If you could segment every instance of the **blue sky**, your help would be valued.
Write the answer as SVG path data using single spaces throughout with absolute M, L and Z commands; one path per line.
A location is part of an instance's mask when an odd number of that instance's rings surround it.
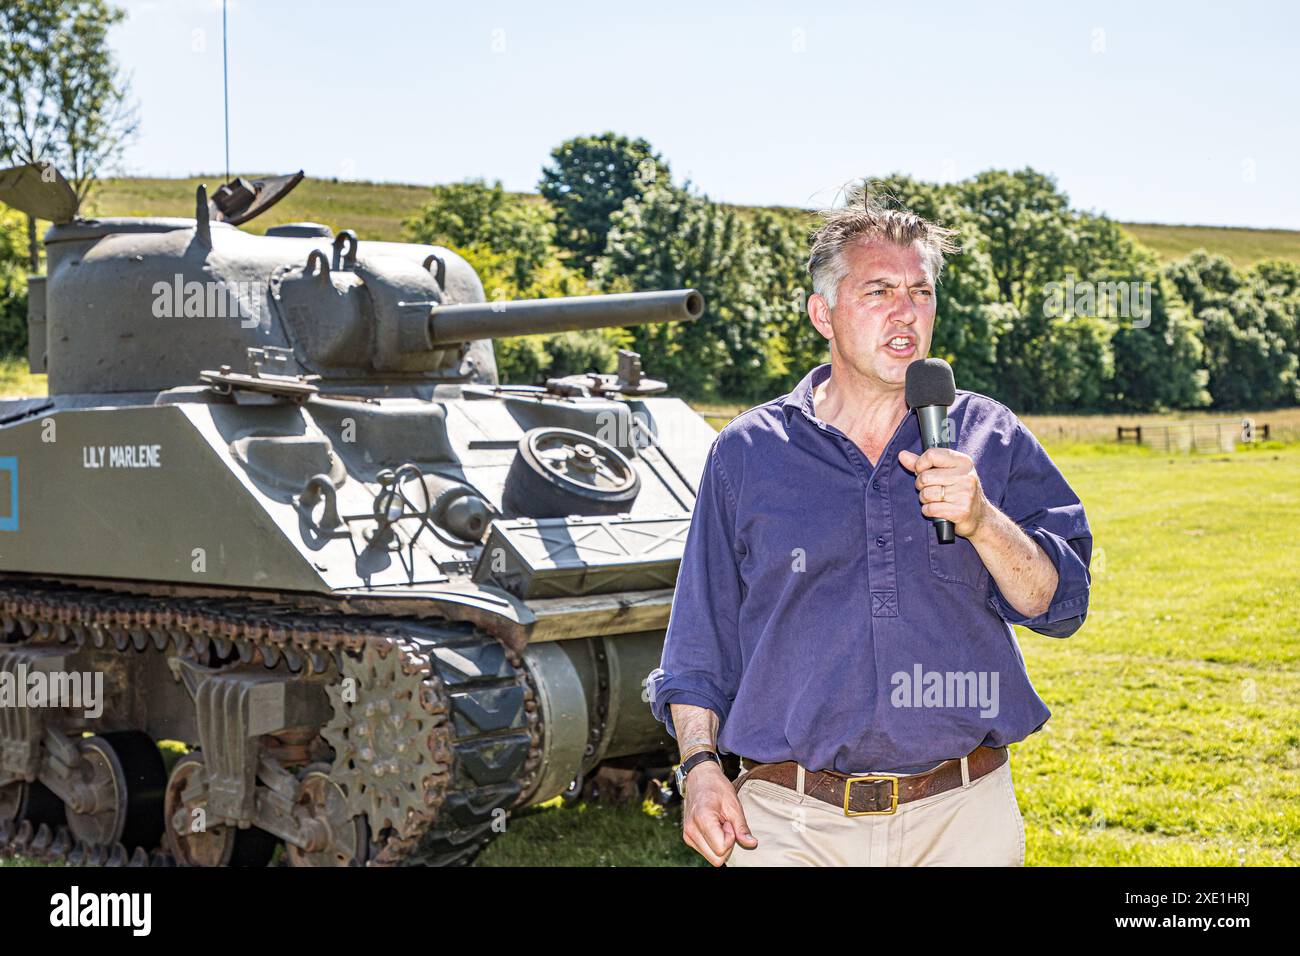
M 718 200 L 754 204 L 821 206 L 852 178 L 900 171 L 931 181 L 959 180 L 983 169 L 1031 166 L 1055 176 L 1077 206 L 1131 221 L 1300 228 L 1300 6 L 1293 3 L 921 3 L 581 3 L 232 0 L 229 10 L 232 169 L 427 184 L 482 176 L 516 190 L 533 190 L 551 148 L 569 136 L 609 129 L 649 139 L 683 178 Z M 129 13 L 113 39 L 140 106 L 142 128 L 124 163 L 131 174 L 180 175 L 223 170 L 220 0 L 117 0 Z

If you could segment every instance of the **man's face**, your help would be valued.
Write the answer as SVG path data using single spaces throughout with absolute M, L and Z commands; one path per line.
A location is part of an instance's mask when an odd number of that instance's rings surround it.
M 934 283 L 916 246 L 903 247 L 887 241 L 861 241 L 848 246 L 843 253 L 848 270 L 838 288 L 836 306 L 830 310 L 821 296 L 810 297 L 809 310 L 814 325 L 830 342 L 833 363 L 850 366 L 861 376 L 890 388 L 902 388 L 908 364 L 927 355 L 931 344 L 936 307 Z

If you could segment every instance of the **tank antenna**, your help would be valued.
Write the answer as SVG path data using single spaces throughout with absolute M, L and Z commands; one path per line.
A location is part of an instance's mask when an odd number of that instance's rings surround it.
M 227 0 L 222 0 L 223 63 L 223 89 L 225 132 L 225 181 L 229 183 L 230 177 L 229 123 L 228 67 L 227 42 Z

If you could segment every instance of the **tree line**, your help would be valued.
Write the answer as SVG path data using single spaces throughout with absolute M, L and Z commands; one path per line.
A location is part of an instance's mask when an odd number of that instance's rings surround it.
M 985 172 L 960 182 L 939 185 L 896 174 L 870 182 L 877 197 L 957 229 L 963 251 L 950 259 L 941 281 L 932 353 L 952 362 L 960 387 L 984 392 L 1023 412 L 1144 411 L 1208 408 L 1261 408 L 1300 403 L 1300 265 L 1270 260 L 1242 270 L 1223 257 L 1197 252 L 1165 266 L 1112 220 L 1076 209 L 1048 175 L 1028 169 Z M 788 390 L 810 367 L 827 359 L 826 345 L 805 316 L 807 239 L 819 220 L 810 210 L 740 208 L 713 202 L 687 182 L 675 182 L 668 162 L 644 140 L 608 133 L 569 139 L 552 150 L 535 194 L 519 195 L 480 180 L 433 186 L 428 202 L 403 224 L 408 239 L 452 246 L 477 268 L 489 298 L 507 299 L 693 287 L 703 292 L 708 307 L 701 321 L 508 339 L 498 342 L 498 363 L 506 380 L 529 383 L 581 371 L 613 371 L 620 347 L 641 351 L 647 371 L 689 399 L 753 403 Z M 0 117 L 0 156 L 9 161 L 69 161 L 80 194 L 133 128 L 125 91 L 102 34 L 121 14 L 99 0 L 49 4 L 19 2 L 0 13 L 0 29 L 10 41 L 0 55 L 0 80 L 10 92 Z M 25 351 L 25 282 L 35 251 L 30 220 L 0 208 L 0 353 Z M 104 122 L 89 149 L 78 131 L 97 127 L 63 118 L 58 73 L 90 69 L 89 111 Z M 78 67 L 68 61 L 68 44 L 100 54 Z M 46 38 L 33 49 L 16 42 L 39 34 Z M 55 93 L 32 89 L 33 76 Z
M 1225 258 L 1198 251 L 1166 266 L 1107 217 L 1075 209 L 1050 176 L 1026 169 L 984 172 L 963 181 L 939 185 L 896 174 L 869 181 L 875 196 L 958 230 L 962 251 L 950 259 L 941 280 L 932 353 L 952 362 L 959 386 L 988 394 L 1023 412 L 1146 411 L 1207 408 L 1259 408 L 1300 403 L 1300 265 L 1270 260 L 1241 271 Z M 516 195 L 480 180 L 434 187 L 430 201 L 404 225 L 411 241 L 446 243 L 466 256 L 479 271 L 490 299 L 696 287 L 706 296 L 706 315 L 698 322 L 506 340 L 498 347 L 501 370 L 511 381 L 526 382 L 585 370 L 612 371 L 618 347 L 635 347 L 652 375 L 669 380 L 677 393 L 701 400 L 757 402 L 787 390 L 813 365 L 827 360 L 826 345 L 805 317 L 807 239 L 819 222 L 813 212 L 785 209 L 742 209 L 712 202 L 688 183 L 674 183 L 668 163 L 646 141 L 610 134 L 572 138 L 554 149 L 539 181 L 539 195 Z

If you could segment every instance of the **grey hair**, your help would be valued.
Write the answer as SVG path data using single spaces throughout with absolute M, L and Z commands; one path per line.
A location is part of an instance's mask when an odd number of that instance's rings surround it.
M 953 239 L 957 231 L 937 225 L 906 209 L 890 208 L 868 193 L 864 185 L 857 185 L 848 190 L 845 206 L 822 211 L 823 225 L 813 234 L 808 265 L 814 292 L 824 297 L 831 309 L 835 306 L 838 287 L 847 274 L 848 267 L 843 255 L 845 248 L 857 241 L 883 240 L 905 247 L 917 244 L 932 281 L 938 281 L 946 256 L 960 251 Z

